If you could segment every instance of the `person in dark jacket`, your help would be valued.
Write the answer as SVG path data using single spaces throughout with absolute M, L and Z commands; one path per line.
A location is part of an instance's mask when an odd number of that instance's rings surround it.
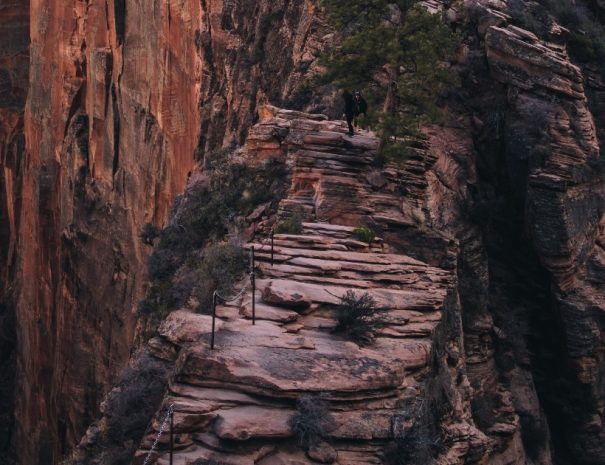
M 354 133 L 353 122 L 356 115 L 356 106 L 354 98 L 352 94 L 348 90 L 344 90 L 343 94 L 344 104 L 344 116 L 346 119 L 349 130 L 349 135 L 353 137 Z
M 355 110 L 354 125 L 357 128 L 357 120 L 360 115 L 368 116 L 367 115 L 368 106 L 366 101 L 362 96 L 360 91 L 356 91 L 354 95 Z

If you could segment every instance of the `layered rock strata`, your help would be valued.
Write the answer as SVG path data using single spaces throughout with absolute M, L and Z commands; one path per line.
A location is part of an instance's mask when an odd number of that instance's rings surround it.
M 596 126 L 585 91 L 585 79 L 580 69 L 572 64 L 564 48 L 558 45 L 541 41 L 533 34 L 510 25 L 492 25 L 486 32 L 485 43 L 492 77 L 508 87 L 508 109 L 506 118 L 507 138 L 510 142 L 506 150 L 510 180 L 525 201 L 525 222 L 529 238 L 542 265 L 551 276 L 552 300 L 548 313 L 562 337 L 560 343 L 550 347 L 557 353 L 559 368 L 543 358 L 536 360 L 539 391 L 546 411 L 550 418 L 554 448 L 564 460 L 573 460 L 577 463 L 600 463 L 605 453 L 605 427 L 601 413 L 605 400 L 603 353 L 605 346 L 605 335 L 602 316 L 603 284 L 603 225 L 605 209 L 603 159 Z
M 439 406 L 448 412 L 448 421 L 442 425 L 449 439 L 439 458 L 444 463 L 462 463 L 467 457 L 491 455 L 489 440 L 471 424 L 462 360 L 458 358 L 440 375 L 433 364 L 441 358 L 445 339 L 453 355 L 457 335 L 446 336 L 442 326 L 446 315 L 455 319 L 455 268 L 449 260 L 441 267 L 428 265 L 399 251 L 381 235 L 369 245 L 357 239 L 353 227 L 369 220 L 383 233 L 411 222 L 398 206 L 402 200 L 388 177 L 376 184 L 372 164 L 378 142 L 369 132 L 347 137 L 344 123 L 325 121 L 320 117 L 266 108 L 261 114 L 262 122 L 252 129 L 245 149 L 252 164 L 267 157 L 284 156 L 293 173 L 291 190 L 280 206 L 281 217 L 299 213 L 304 219 L 302 234 L 275 234 L 272 262 L 270 242 L 266 239 L 250 242 L 245 248 L 254 248 L 258 265 L 255 296 L 245 280 L 246 292 L 236 303 L 217 307 L 218 322 L 214 350 L 210 350 L 211 317 L 182 310 L 174 312 L 160 325 L 159 336 L 150 346 L 159 359 L 176 351 L 174 379 L 134 462 L 141 464 L 150 453 L 156 463 L 168 463 L 167 434 L 161 435 L 158 449 L 150 452 L 168 407 L 174 406 L 175 464 L 211 461 L 228 464 L 337 463 L 345 464 L 385 463 L 388 448 L 414 427 L 416 408 L 431 397 L 426 387 L 439 375 L 452 392 L 449 406 Z M 363 347 L 332 331 L 337 323 L 335 308 L 349 289 L 360 296 L 367 292 L 384 311 L 384 324 L 377 328 L 374 343 Z M 309 448 L 301 447 L 291 424 L 296 412 L 296 400 L 306 395 L 320 395 L 335 423 L 321 443 Z M 455 255 L 455 246 L 444 240 L 442 246 Z M 252 324 L 253 300 L 257 324 Z M 396 167 L 390 167 L 392 174 L 400 173 Z M 450 370 L 460 378 L 453 381 Z

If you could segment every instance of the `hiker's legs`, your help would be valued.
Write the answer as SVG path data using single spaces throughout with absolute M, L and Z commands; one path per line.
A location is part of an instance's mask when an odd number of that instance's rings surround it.
M 354 116 L 351 114 L 347 114 L 346 117 L 347 122 L 349 130 L 349 135 L 353 135 L 354 133 L 353 122 Z

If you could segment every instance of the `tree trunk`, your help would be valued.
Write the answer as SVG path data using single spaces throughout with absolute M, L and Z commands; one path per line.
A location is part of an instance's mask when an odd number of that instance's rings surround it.
M 397 82 L 398 74 L 396 70 L 391 66 L 387 64 L 388 83 L 387 88 L 387 93 L 383 107 L 383 112 L 388 114 L 392 114 L 396 108 L 396 98 Z
M 395 114 L 397 107 L 396 105 L 397 101 L 396 95 L 397 89 L 397 85 L 399 74 L 397 70 L 388 64 L 386 69 L 388 77 L 387 92 L 383 107 L 383 113 L 388 115 Z M 388 142 L 388 135 L 381 131 L 380 138 L 379 153 L 381 153 Z

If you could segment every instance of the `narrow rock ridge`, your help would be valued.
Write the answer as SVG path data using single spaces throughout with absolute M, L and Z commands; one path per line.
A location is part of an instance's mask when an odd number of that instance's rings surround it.
M 429 366 L 435 333 L 442 319 L 446 301 L 455 284 L 455 270 L 433 266 L 396 251 L 387 240 L 379 237 L 369 245 L 356 239 L 353 227 L 369 219 L 382 229 L 410 222 L 401 212 L 399 195 L 390 188 L 389 181 L 371 183 L 372 163 L 378 142 L 372 133 L 363 131 L 353 137 L 346 136 L 346 125 L 313 116 L 266 107 L 261 112 L 261 122 L 252 129 L 244 153 L 257 163 L 267 157 L 283 156 L 292 170 L 292 185 L 287 197 L 281 202 L 279 215 L 302 214 L 304 218 L 302 235 L 275 234 L 273 264 L 269 240 L 260 238 L 245 245 L 256 250 L 258 280 L 255 297 L 248 286 L 245 295 L 232 305 L 219 305 L 215 350 L 210 350 L 211 317 L 181 310 L 171 313 L 161 326 L 152 348 L 156 356 L 163 359 L 178 350 L 174 380 L 133 463 L 142 464 L 156 438 L 165 409 L 174 404 L 175 465 L 191 464 L 200 459 L 240 465 L 337 463 L 345 465 L 383 463 L 386 446 L 414 423 L 409 411 L 424 398 L 424 385 L 432 370 Z M 359 296 L 367 292 L 385 310 L 385 325 L 378 330 L 375 343 L 363 348 L 332 331 L 336 325 L 335 306 L 349 289 Z M 322 395 L 337 426 L 330 432 L 320 454 L 300 448 L 288 420 L 296 413 L 295 400 L 305 394 Z M 486 438 L 469 424 L 457 428 L 479 444 Z M 161 439 L 156 464 L 168 464 L 167 436 Z M 256 324 L 252 324 L 252 299 L 255 298 Z M 469 450 L 469 445 L 456 451 L 460 456 Z

